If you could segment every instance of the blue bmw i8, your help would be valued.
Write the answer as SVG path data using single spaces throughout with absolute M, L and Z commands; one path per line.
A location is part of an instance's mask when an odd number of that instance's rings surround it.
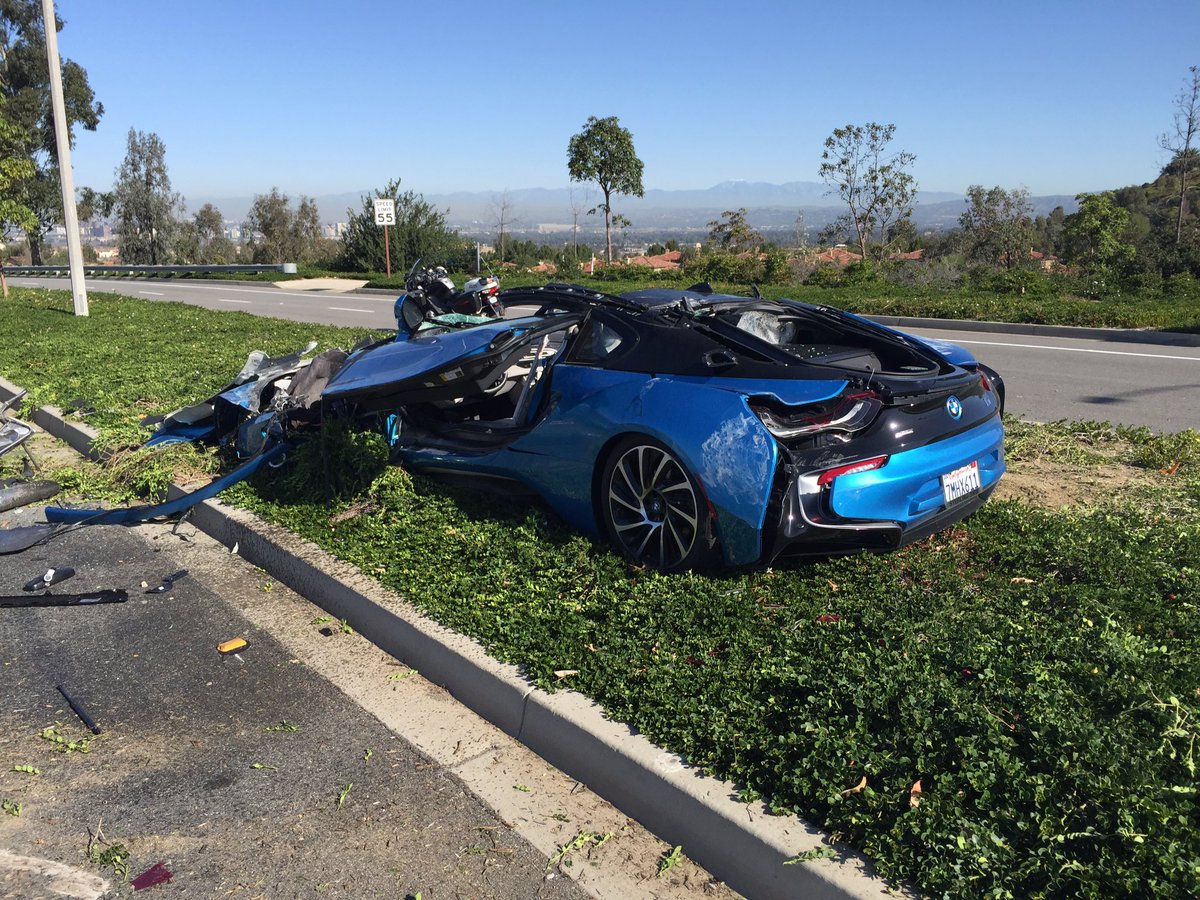
M 1005 471 L 1002 422 L 1004 386 L 1000 376 L 957 345 L 913 337 L 827 306 L 715 293 L 708 285 L 640 291 L 617 297 L 574 285 L 554 284 L 502 291 L 507 318 L 437 317 L 411 294 L 397 300 L 397 338 L 352 352 L 323 388 L 322 407 L 384 426 L 394 462 L 416 471 L 539 495 L 564 521 L 585 534 L 605 538 L 628 559 L 668 572 L 724 564 L 734 566 L 769 563 L 780 556 L 816 556 L 896 548 L 947 527 L 981 507 Z

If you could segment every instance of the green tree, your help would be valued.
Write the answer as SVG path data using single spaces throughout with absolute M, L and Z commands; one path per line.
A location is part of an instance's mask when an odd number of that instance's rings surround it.
M 4 196 L 14 207 L 32 212 L 34 218 L 24 226 L 34 264 L 41 264 L 43 236 L 63 219 L 62 203 L 50 92 L 41 3 L 37 0 L 0 0 L 0 94 L 6 102 L 4 115 L 15 131 L 15 145 L 23 162 L 20 177 L 14 177 Z M 104 107 L 96 101 L 85 70 L 72 60 L 62 60 L 62 78 L 65 108 L 72 147 L 74 126 L 95 131 Z M 0 225 L 19 224 L 4 215 Z M 64 21 L 56 17 L 55 29 L 62 31 Z M 17 157 L 9 157 L 7 150 L 3 158 L 11 163 Z
M 362 197 L 362 206 L 359 212 L 348 210 L 348 227 L 342 238 L 342 250 L 337 265 L 343 270 L 361 272 L 381 272 L 385 269 L 384 228 L 375 224 L 373 202 L 374 198 L 392 198 L 395 202 L 396 224 L 388 228 L 392 271 L 407 271 L 419 258 L 427 265 L 443 265 L 449 268 L 463 264 L 467 251 L 466 240 L 446 225 L 446 211 L 438 209 L 414 191 L 400 191 L 401 179 L 391 181 L 383 188 Z
M 310 262 L 315 257 L 321 236 L 319 212 L 314 200 L 302 195 L 297 208 L 293 209 L 289 197 L 273 187 L 268 194 L 256 195 L 244 225 L 244 231 L 250 234 L 250 251 L 254 261 L 262 263 Z
M 224 236 L 224 218 L 218 209 L 210 203 L 206 203 L 194 215 L 189 228 L 195 236 L 194 261 L 200 264 L 229 264 L 236 258 L 236 249 L 230 240 Z
M 1189 70 L 1190 76 L 1174 102 L 1175 112 L 1171 130 L 1160 136 L 1159 145 L 1172 156 L 1172 163 L 1176 164 L 1179 186 L 1175 234 L 1175 245 L 1179 246 L 1183 238 L 1183 225 L 1187 201 L 1187 187 L 1191 171 L 1198 163 L 1195 144 L 1200 137 L 1200 67 L 1192 66 Z
M 121 259 L 124 263 L 132 265 L 169 263 L 178 227 L 176 212 L 182 208 L 181 197 L 172 191 L 165 160 L 165 146 L 157 134 L 140 132 L 130 128 L 127 138 L 127 154 L 116 172 L 117 178 L 111 197 Z
M 1063 236 L 1066 260 L 1093 272 L 1104 273 L 1132 260 L 1135 254 L 1134 247 L 1124 240 L 1128 222 L 1128 212 L 1114 203 L 1114 193 L 1110 192 L 1077 195 L 1079 210 L 1065 219 Z
M 759 247 L 763 242 L 762 236 L 747 222 L 747 211 L 745 207 L 737 210 L 727 210 L 723 212 L 720 220 L 714 220 L 707 223 L 709 230 L 708 240 L 719 249 L 729 252 L 741 252 Z
M 999 263 L 1008 270 L 1027 260 L 1033 238 L 1032 208 L 1027 189 L 1004 190 L 999 185 L 987 190 L 981 185 L 971 185 L 967 191 L 967 210 L 959 217 L 964 254 L 970 259 L 990 263 Z
M 6 100 L 0 94 L 0 237 L 4 234 L 10 224 L 26 232 L 34 228 L 37 220 L 33 211 L 21 201 L 16 186 L 33 175 L 34 169 L 33 162 L 25 152 L 23 134 L 5 115 Z
M 572 181 L 595 181 L 603 195 L 603 202 L 588 212 L 602 210 L 605 217 L 607 260 L 612 261 L 612 229 L 614 224 L 612 197 L 617 194 L 644 197 L 644 190 L 642 180 L 644 165 L 635 152 L 631 131 L 620 125 L 616 116 L 599 119 L 592 115 L 586 122 L 581 132 L 571 137 L 568 146 L 568 171 Z
M 1033 230 L 1033 247 L 1043 253 L 1059 256 L 1063 253 L 1062 236 L 1065 219 L 1065 212 L 1062 206 L 1056 206 L 1048 216 L 1037 216 L 1034 221 Z
M 877 258 L 881 260 L 887 252 L 887 234 L 894 224 L 911 216 L 917 190 L 915 180 L 909 171 L 916 157 L 908 151 L 897 151 L 889 156 L 889 145 L 894 137 L 895 125 L 870 122 L 863 126 L 850 124 L 834 130 L 825 142 L 819 176 L 849 209 L 844 219 L 846 226 L 853 231 L 864 260 L 868 259 L 868 243 L 874 234 L 878 236 Z

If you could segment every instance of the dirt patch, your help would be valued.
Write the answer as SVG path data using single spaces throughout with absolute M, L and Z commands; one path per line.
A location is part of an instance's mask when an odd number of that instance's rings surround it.
M 1012 463 L 993 495 L 994 499 L 1013 499 L 1039 507 L 1055 509 L 1067 506 L 1095 503 L 1110 499 L 1132 488 L 1153 483 L 1154 472 L 1118 464 L 1084 465 L 1060 462 L 1048 459 L 1038 459 Z

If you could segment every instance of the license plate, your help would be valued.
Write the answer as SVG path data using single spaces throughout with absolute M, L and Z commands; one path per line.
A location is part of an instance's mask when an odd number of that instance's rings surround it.
M 974 462 L 952 471 L 942 476 L 942 482 L 944 497 L 946 504 L 953 503 L 981 490 L 981 484 L 978 463 Z

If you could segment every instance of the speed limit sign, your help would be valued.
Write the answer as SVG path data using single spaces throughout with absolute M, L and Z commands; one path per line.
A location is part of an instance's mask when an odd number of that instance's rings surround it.
M 390 198 L 376 198 L 374 201 L 375 224 L 387 226 L 395 224 L 395 201 Z

